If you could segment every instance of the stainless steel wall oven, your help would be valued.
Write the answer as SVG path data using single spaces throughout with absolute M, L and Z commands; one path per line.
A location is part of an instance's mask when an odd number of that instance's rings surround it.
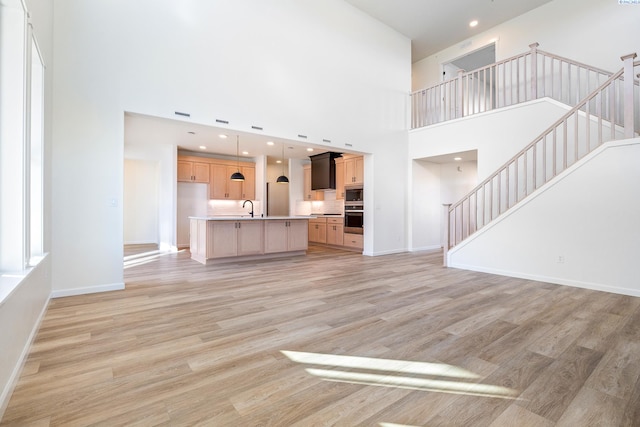
M 345 217 L 344 233 L 363 234 L 363 210 L 361 209 L 357 210 L 353 209 L 349 209 L 345 205 L 345 212 L 344 219 Z

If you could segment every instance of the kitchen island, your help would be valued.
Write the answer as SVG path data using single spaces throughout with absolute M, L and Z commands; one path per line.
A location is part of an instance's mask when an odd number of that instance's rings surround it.
M 232 217 L 212 216 L 208 217 L 190 217 L 190 244 L 191 258 L 203 264 L 214 262 L 287 256 L 304 255 L 308 248 L 308 220 L 313 217 L 290 216 L 268 217 L 252 217 L 248 216 Z

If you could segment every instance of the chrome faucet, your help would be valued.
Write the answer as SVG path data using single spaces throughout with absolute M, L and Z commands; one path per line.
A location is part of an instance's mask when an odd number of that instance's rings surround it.
M 243 203 L 242 207 L 244 208 L 246 203 L 249 202 L 251 205 L 251 211 L 249 212 L 252 218 L 254 217 L 254 213 L 253 208 L 254 210 L 253 202 L 250 200 L 245 200 Z

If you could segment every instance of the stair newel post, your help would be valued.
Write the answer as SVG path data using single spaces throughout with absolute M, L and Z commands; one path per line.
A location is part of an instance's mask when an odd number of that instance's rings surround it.
M 443 204 L 444 217 L 443 226 L 443 230 L 442 234 L 443 238 L 443 266 L 447 267 L 448 265 L 447 254 L 450 247 L 450 238 L 451 240 L 450 231 L 450 214 L 449 209 L 450 211 L 451 204 Z
M 634 79 L 633 70 L 634 72 L 634 60 L 637 56 L 636 52 L 621 57 L 623 63 L 624 75 L 623 73 L 624 85 L 624 132 L 625 138 L 633 138 L 634 132 L 634 105 L 633 101 Z
M 531 99 L 534 100 L 538 98 L 537 93 L 537 48 L 540 44 L 536 42 L 528 46 L 531 48 Z
M 464 113 L 463 103 L 464 103 L 463 79 L 464 70 L 460 69 L 458 72 L 457 80 L 458 92 L 458 96 L 456 110 L 456 117 L 458 118 L 463 117 Z

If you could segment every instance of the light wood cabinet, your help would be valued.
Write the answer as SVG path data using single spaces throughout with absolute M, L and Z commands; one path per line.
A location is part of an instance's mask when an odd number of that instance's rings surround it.
M 315 191 L 311 189 L 311 164 L 307 165 L 304 165 L 303 168 L 304 175 L 303 179 L 304 187 L 304 200 L 307 201 L 320 200 L 324 200 L 324 192 L 320 191 Z
M 237 221 L 209 221 L 207 228 L 207 259 L 237 256 Z
M 248 220 L 246 221 L 208 221 L 207 232 L 207 259 L 230 257 L 252 255 L 257 255 L 263 253 L 263 239 L 262 224 L 256 220 Z
M 245 181 L 242 184 L 242 191 L 241 200 L 255 200 L 255 190 L 256 186 L 255 181 L 255 167 L 242 166 L 242 172 L 245 177 Z
M 343 245 L 346 247 L 354 248 L 359 249 L 363 249 L 363 235 L 360 234 L 344 233 L 344 241 Z
M 178 160 L 177 165 L 177 182 L 186 182 L 209 183 L 209 164 L 207 163 L 196 162 L 185 160 Z
M 336 179 L 336 200 L 344 200 L 345 196 L 344 185 L 345 187 L 345 172 L 344 159 L 341 157 L 335 159 L 335 163 L 336 169 L 335 167 Z
M 293 251 L 306 251 L 308 248 L 308 229 L 307 220 L 264 220 L 264 239 L 265 253 L 271 253 Z
M 255 200 L 256 177 L 255 170 L 255 164 L 248 162 L 242 162 L 206 157 L 179 155 L 177 163 L 177 180 L 180 182 L 197 182 L 209 184 L 209 198 L 219 200 Z M 231 181 L 229 177 L 239 169 L 245 177 L 245 181 Z
M 332 245 L 344 246 L 344 227 L 343 218 L 327 218 L 326 233 L 326 243 Z
M 308 238 L 309 242 L 320 243 L 327 243 L 327 218 L 313 218 L 309 220 L 309 227 Z
M 355 157 L 345 157 L 344 162 L 344 175 L 345 179 L 344 184 L 345 185 L 363 184 L 364 178 L 364 160 L 362 156 Z
M 263 253 L 263 241 L 264 235 L 263 230 L 263 226 L 259 220 L 249 220 L 245 221 L 238 221 L 237 238 L 237 256 L 254 255 Z
M 238 171 L 238 166 L 219 164 L 210 164 L 209 195 L 210 199 L 246 200 L 247 199 L 251 200 L 255 199 L 255 167 L 241 166 L 240 170 L 245 177 L 245 181 L 232 181 L 230 178 L 232 174 Z

